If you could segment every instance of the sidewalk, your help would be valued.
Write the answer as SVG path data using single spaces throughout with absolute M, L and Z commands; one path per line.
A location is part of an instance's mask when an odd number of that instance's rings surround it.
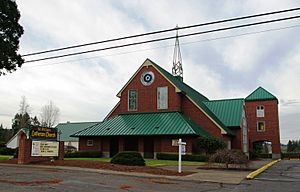
M 34 165 L 28 165 L 8 164 L 0 163 L 0 166 L 6 166 L 25 167 L 40 168 L 65 170 L 80 171 L 94 172 L 104 174 L 112 174 L 128 176 L 136 177 L 151 178 L 162 178 L 175 180 L 179 180 L 199 182 L 211 182 L 231 184 L 238 184 L 247 177 L 246 176 L 252 171 L 223 170 L 218 170 L 210 169 L 212 170 L 204 169 L 198 169 L 199 166 L 182 166 L 182 171 L 191 171 L 196 173 L 190 175 L 184 176 L 171 176 L 155 175 L 146 173 L 128 172 L 122 172 L 109 170 L 74 167 L 62 166 L 56 166 Z M 264 166 L 269 161 L 253 161 L 249 166 L 254 169 L 260 168 L 263 164 Z M 165 169 L 177 169 L 177 166 L 164 166 Z

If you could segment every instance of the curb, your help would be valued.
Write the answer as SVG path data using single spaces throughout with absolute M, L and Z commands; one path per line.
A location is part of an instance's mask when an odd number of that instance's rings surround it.
M 246 179 L 251 180 L 253 179 L 261 173 L 276 163 L 282 160 L 280 159 L 276 160 L 275 160 L 269 163 L 254 171 L 247 175 Z

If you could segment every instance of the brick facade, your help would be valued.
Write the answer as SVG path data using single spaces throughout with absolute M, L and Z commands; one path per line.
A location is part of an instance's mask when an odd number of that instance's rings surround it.
M 248 148 L 247 144 L 243 144 L 243 137 L 241 127 L 235 127 L 231 129 L 235 132 L 235 136 L 230 136 L 226 134 L 222 133 L 220 126 L 201 109 L 184 93 L 179 90 L 163 75 L 152 65 L 146 64 L 147 60 L 144 64 L 135 74 L 123 88 L 117 96 L 120 97 L 120 101 L 114 108 L 107 117 L 107 119 L 119 114 L 130 113 L 154 112 L 167 111 L 177 111 L 189 118 L 201 127 L 207 131 L 210 135 L 223 139 L 230 149 L 239 149 Z M 280 153 L 278 113 L 277 101 L 260 101 L 258 102 L 246 102 L 245 110 L 248 127 L 248 131 L 247 136 L 249 141 L 248 143 L 251 150 L 253 142 L 262 140 L 267 141 L 272 141 L 273 147 L 273 153 Z M 101 150 L 107 156 L 110 154 L 111 150 L 110 146 L 112 137 L 96 137 L 92 138 L 86 137 L 80 137 L 79 150 Z M 174 153 L 178 153 L 178 147 L 172 146 L 172 139 L 178 139 L 178 136 L 152 136 L 153 140 L 154 153 L 163 152 Z M 157 109 L 157 87 L 168 87 L 168 108 L 163 110 Z M 137 110 L 133 111 L 128 110 L 128 90 L 137 90 Z M 145 87 L 141 82 L 140 77 L 145 71 L 149 71 L 153 72 L 155 79 L 151 85 Z M 264 118 L 257 119 L 255 115 L 256 111 L 256 105 L 265 105 L 266 115 Z M 181 138 L 187 143 L 186 147 L 187 153 L 192 153 L 192 144 L 196 137 L 189 136 L 191 137 Z M 256 132 L 256 121 L 261 120 L 265 121 L 266 127 L 266 132 Z M 144 143 L 145 141 L 143 135 L 138 139 L 137 150 L 143 154 L 145 146 Z M 125 137 L 117 137 L 114 141 L 118 142 L 118 151 L 124 151 Z M 86 146 L 87 140 L 90 139 L 94 139 L 94 146 Z M 248 149 L 243 151 L 248 153 Z
M 280 148 L 279 126 L 278 109 L 278 105 L 277 100 L 268 100 L 266 101 L 247 101 L 245 102 L 246 108 L 246 114 L 249 138 L 250 149 L 253 149 L 253 143 L 259 141 L 268 141 L 272 142 L 272 153 L 275 154 L 279 154 L 281 153 Z M 257 117 L 256 112 L 257 105 L 258 106 L 263 106 L 264 108 L 264 117 Z M 265 124 L 265 131 L 258 131 L 257 128 L 257 123 L 260 122 L 264 122 Z

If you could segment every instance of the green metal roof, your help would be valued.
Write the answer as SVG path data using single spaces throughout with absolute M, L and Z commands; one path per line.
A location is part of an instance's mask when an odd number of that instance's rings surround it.
M 249 101 L 264 100 L 277 100 L 277 98 L 269 92 L 263 88 L 262 87 L 258 87 L 255 91 L 253 91 L 250 95 L 245 98 L 245 101 Z
M 178 112 L 158 112 L 156 113 L 136 113 L 124 114 L 118 115 L 106 120 L 91 127 L 78 132 L 72 135 L 73 137 L 86 136 L 130 136 L 167 135 L 200 135 L 206 137 L 210 135 L 203 129 L 190 120 Z
M 243 111 L 243 107 L 244 99 L 228 99 L 224 100 L 212 100 L 204 103 L 227 127 L 239 127 L 241 123 L 242 115 Z
M 194 101 L 196 105 L 205 111 L 220 127 L 230 135 L 235 135 L 235 134 L 232 130 L 225 126 L 221 120 L 204 104 L 205 101 L 209 101 L 209 99 L 204 96 L 186 84 L 181 80 L 177 77 L 174 76 L 149 59 L 148 59 L 155 67 L 156 68 L 166 77 L 179 89 L 188 96 Z
M 78 138 L 71 137 L 69 136 L 77 132 L 92 126 L 100 122 L 77 122 L 75 123 L 61 123 L 56 126 L 58 132 L 61 131 L 61 133 L 59 137 L 59 140 L 64 141 L 78 141 Z

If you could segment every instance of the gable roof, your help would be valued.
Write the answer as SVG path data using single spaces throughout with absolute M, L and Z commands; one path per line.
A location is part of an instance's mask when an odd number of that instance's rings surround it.
M 209 99 L 188 85 L 183 82 L 179 77 L 176 77 L 171 74 L 167 71 L 149 59 L 146 59 L 144 63 L 141 66 L 129 80 L 118 93 L 117 96 L 120 97 L 122 92 L 136 76 L 141 69 L 145 66 L 153 66 L 157 71 L 161 73 L 161 75 L 165 77 L 175 88 L 176 92 L 180 92 L 186 95 L 201 111 L 221 129 L 221 133 L 224 134 L 235 135 L 233 131 L 227 127 L 218 119 L 214 113 L 210 111 L 210 109 L 202 102 L 207 101 L 209 101 Z
M 250 95 L 245 98 L 245 101 L 249 101 L 266 100 L 276 100 L 278 101 L 276 97 L 272 94 L 263 88 L 262 87 L 258 87 L 257 89 L 253 91 Z
M 222 100 L 213 100 L 205 102 L 204 103 L 223 123 L 225 125 L 228 127 L 239 127 L 241 123 L 242 118 L 243 110 L 244 99 L 226 99 Z
M 59 123 L 56 127 L 58 132 L 61 131 L 61 134 L 59 136 L 59 140 L 62 141 L 78 141 L 78 138 L 74 138 L 69 136 L 77 132 L 92 126 L 100 122 L 76 122 L 74 123 Z
M 72 135 L 72 137 L 87 136 L 142 136 L 165 135 L 197 135 L 206 137 L 210 135 L 202 128 L 178 112 L 172 111 L 174 112 L 166 112 L 144 113 L 134 113 L 117 115 L 113 117 L 95 125 L 91 127 L 87 128 Z

